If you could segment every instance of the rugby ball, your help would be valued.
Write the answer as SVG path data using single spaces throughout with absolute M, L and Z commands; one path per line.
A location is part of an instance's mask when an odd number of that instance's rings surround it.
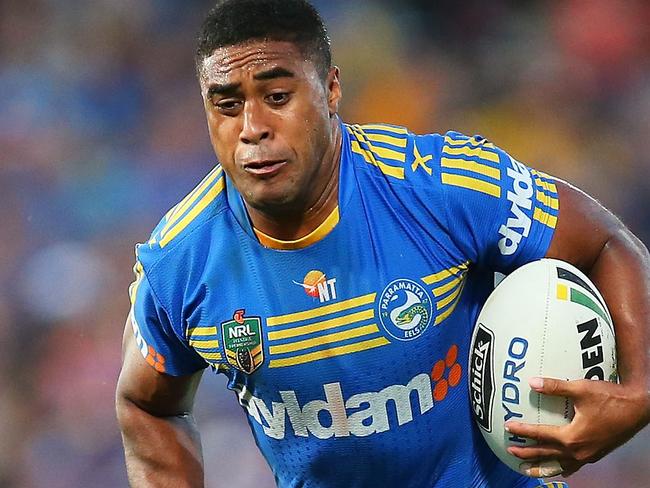
M 592 282 L 574 266 L 559 260 L 543 259 L 522 266 L 502 280 L 487 299 L 478 317 L 473 333 L 470 352 L 468 381 L 473 414 L 480 431 L 490 447 L 500 460 L 514 470 L 520 472 L 519 465 L 525 461 L 508 453 L 507 447 L 535 445 L 534 441 L 504 431 L 505 421 L 514 420 L 527 423 L 561 425 L 569 423 L 573 417 L 573 404 L 569 398 L 538 394 L 527 385 L 530 377 L 549 377 L 571 380 L 587 378 L 617 382 L 615 337 L 611 316 L 600 293 Z

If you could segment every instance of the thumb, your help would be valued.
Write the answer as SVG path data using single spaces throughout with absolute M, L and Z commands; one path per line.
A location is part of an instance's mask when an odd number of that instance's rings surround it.
M 575 382 L 553 378 L 543 377 L 533 377 L 529 379 L 529 384 L 532 389 L 537 392 L 553 396 L 563 396 L 572 397 L 576 395 L 578 387 L 577 382 Z

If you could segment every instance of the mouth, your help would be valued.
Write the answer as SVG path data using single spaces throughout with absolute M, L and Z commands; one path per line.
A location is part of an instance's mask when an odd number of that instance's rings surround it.
M 278 173 L 283 166 L 288 162 L 285 160 L 264 160 L 262 161 L 252 161 L 244 164 L 243 167 L 245 171 L 251 174 L 258 176 L 270 177 Z

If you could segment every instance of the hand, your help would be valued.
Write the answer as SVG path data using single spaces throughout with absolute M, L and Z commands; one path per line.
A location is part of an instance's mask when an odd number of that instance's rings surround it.
M 546 477 L 561 474 L 566 477 L 576 472 L 585 464 L 595 462 L 631 438 L 650 421 L 650 398 L 647 389 L 594 380 L 582 380 L 568 381 L 546 378 L 531 378 L 530 385 L 534 391 L 549 395 L 570 397 L 574 402 L 575 416 L 569 424 L 562 426 L 525 424 L 513 421 L 506 423 L 506 429 L 511 433 L 537 441 L 537 445 L 525 447 L 510 447 L 507 451 L 523 460 L 521 470 L 530 476 Z

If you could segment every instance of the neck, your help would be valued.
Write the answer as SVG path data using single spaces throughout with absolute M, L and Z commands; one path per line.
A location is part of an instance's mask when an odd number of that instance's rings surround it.
M 330 216 L 338 204 L 339 172 L 342 139 L 340 127 L 337 119 L 333 119 L 333 143 L 326 152 L 321 163 L 321 169 L 316 174 L 315 181 L 317 185 L 312 194 L 312 199 L 302 206 L 293 206 L 289 208 L 278 209 L 273 212 L 263 211 L 246 205 L 248 213 L 250 217 L 254 228 L 273 238 L 284 241 L 291 241 L 299 239 L 311 233 Z

